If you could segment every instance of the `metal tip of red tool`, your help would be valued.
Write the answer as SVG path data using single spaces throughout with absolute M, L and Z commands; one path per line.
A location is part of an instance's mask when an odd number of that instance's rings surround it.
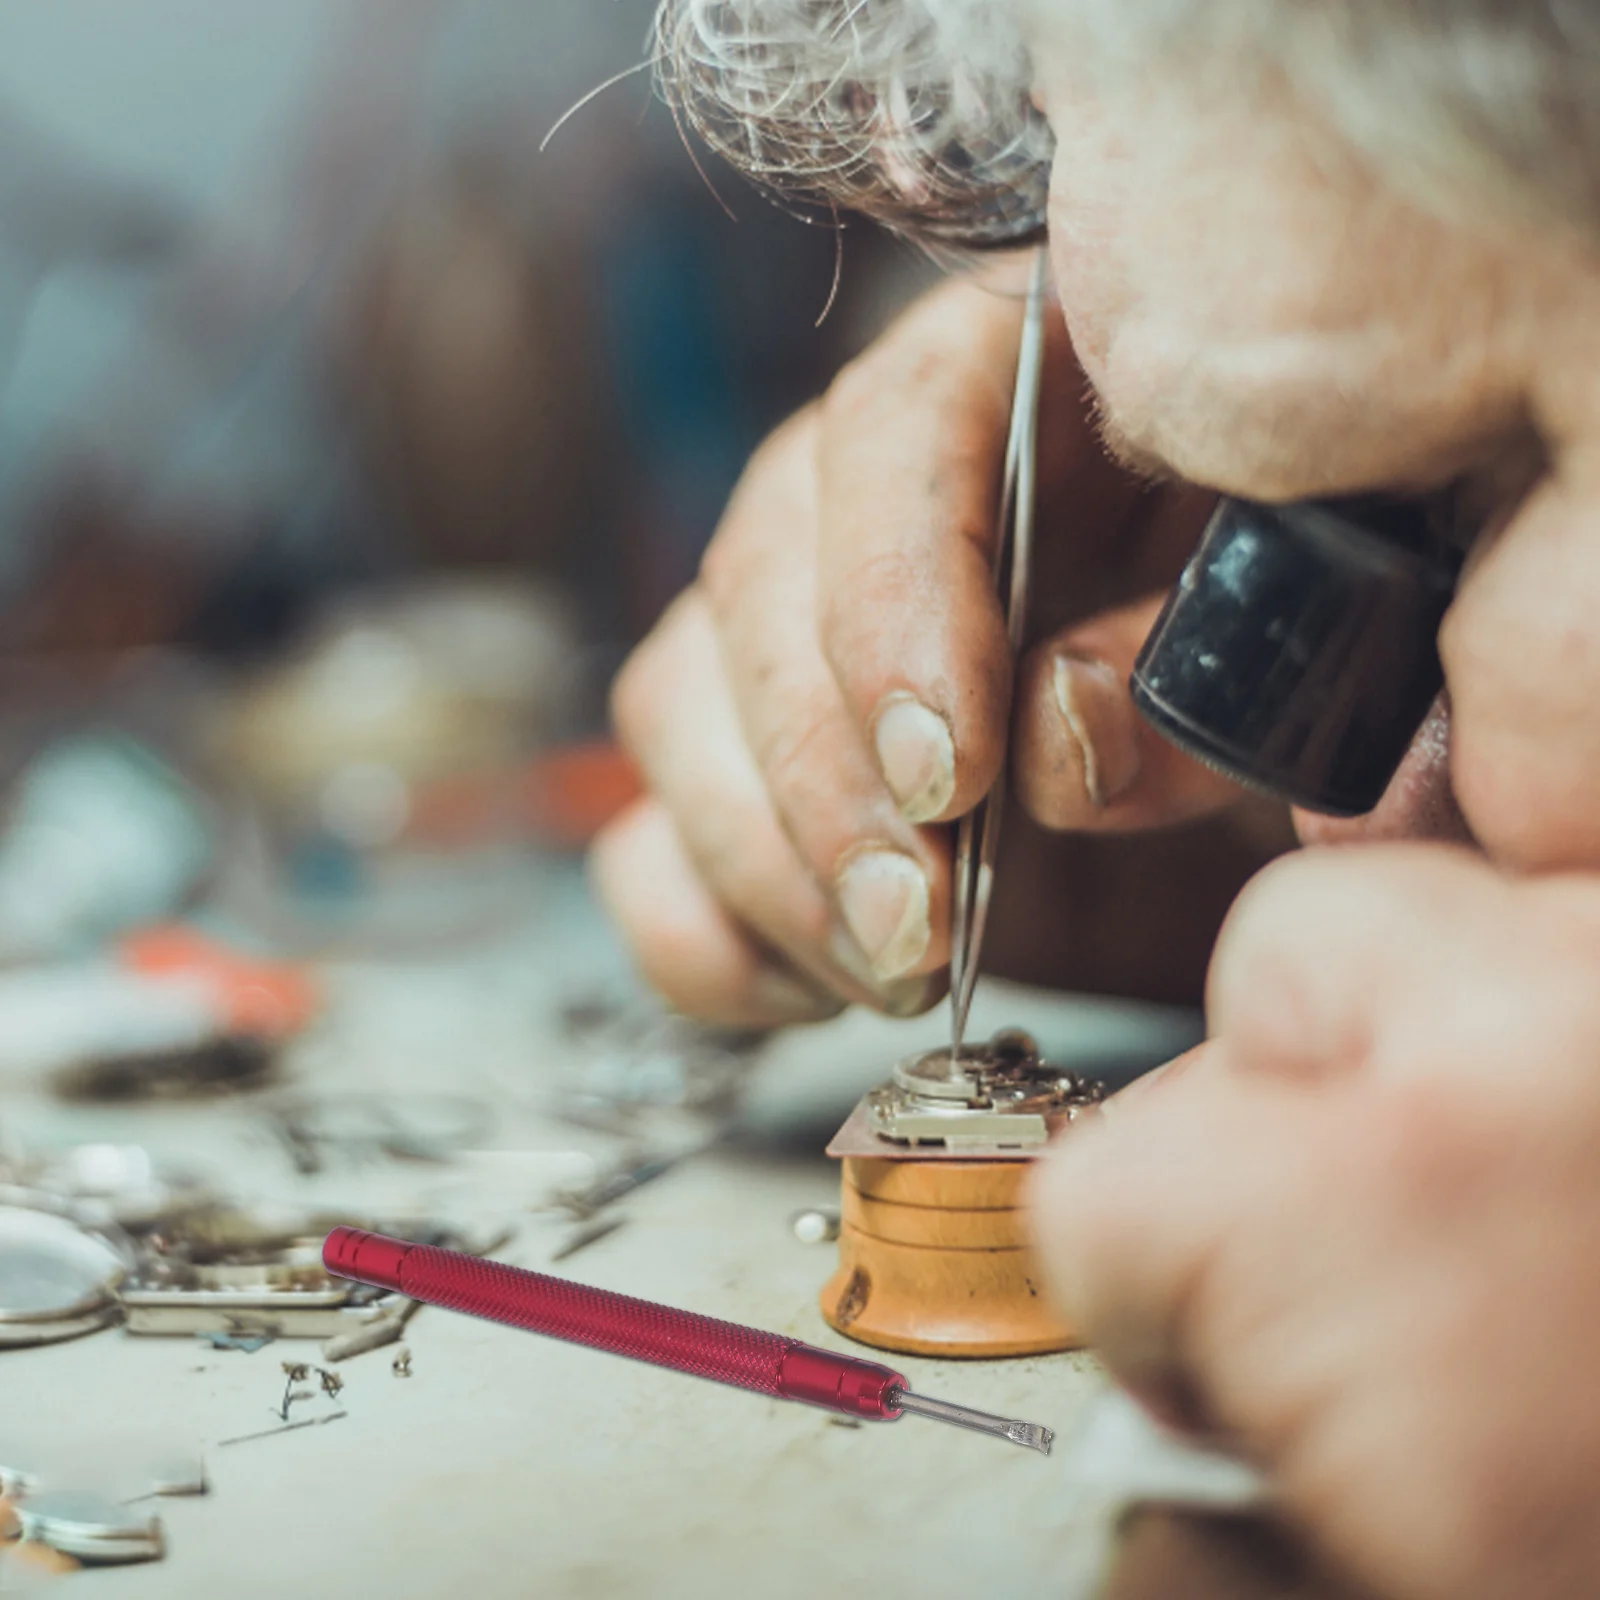
M 1049 1456 L 1054 1438 L 1054 1432 L 1043 1425 L 1002 1417 L 959 1405 L 909 1393 L 901 1390 L 892 1398 L 896 1409 L 984 1433 Z

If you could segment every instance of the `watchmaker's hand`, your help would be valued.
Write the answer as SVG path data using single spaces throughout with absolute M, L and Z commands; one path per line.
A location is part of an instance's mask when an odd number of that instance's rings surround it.
M 1310 851 L 1272 868 L 1245 894 L 1221 938 L 1210 988 L 1213 1041 L 1176 1069 L 1110 1103 L 1102 1127 L 1079 1126 L 1044 1166 L 1036 1198 L 1041 1245 L 1068 1307 L 1123 1380 L 1167 1414 L 1220 1433 L 1273 1474 L 1288 1511 L 1349 1574 L 1395 1600 L 1563 1600 L 1600 1591 L 1600 1389 L 1593 1381 L 1594 1331 L 1600 1320 L 1600 985 L 1600 881 L 1575 877 L 1516 883 L 1463 852 L 1430 846 L 1374 846 L 1362 851 Z
M 905 815 L 917 822 L 957 819 L 982 799 L 1005 756 L 1009 712 L 1020 740 L 1013 763 L 1024 803 L 1046 827 L 1097 831 L 1169 823 L 1237 799 L 1238 791 L 1180 754 L 1137 716 L 1126 688 L 1128 674 L 1172 579 L 1198 536 L 1211 500 L 1182 486 L 1155 488 L 1111 460 L 1098 437 L 1085 383 L 1057 311 L 1049 311 L 1046 379 L 1040 419 L 1040 499 L 1030 651 L 1016 687 L 992 567 L 1001 464 L 1021 320 L 1017 295 L 984 280 L 959 280 L 928 297 L 836 381 L 821 407 L 817 433 L 817 624 L 822 650 L 848 715 Z M 737 584 L 728 587 L 723 609 L 735 611 L 745 598 Z
M 847 999 L 910 1012 L 938 998 L 948 957 L 949 839 L 935 824 L 958 818 L 989 789 L 1005 752 L 1008 710 L 1014 720 L 1018 796 L 1047 827 L 1100 833 L 1173 822 L 1234 802 L 1238 790 L 1175 752 L 1137 718 L 1124 686 L 1135 653 L 1207 510 L 1204 498 L 1180 489 L 1154 489 L 1107 458 L 1093 428 L 1083 382 L 1058 319 L 1053 317 L 1042 422 L 1036 645 L 1014 681 L 991 565 L 1000 471 L 1022 315 L 1016 285 L 954 281 L 929 296 L 838 379 L 826 399 L 782 428 L 755 458 L 708 553 L 699 583 L 677 602 L 625 669 L 613 698 L 618 727 L 653 793 L 602 837 L 595 856 L 599 885 L 652 980 L 683 1009 L 731 1021 L 774 1021 L 821 1014 Z

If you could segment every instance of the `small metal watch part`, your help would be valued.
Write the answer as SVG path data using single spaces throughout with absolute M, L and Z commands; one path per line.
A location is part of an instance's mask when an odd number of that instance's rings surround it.
M 41 1494 L 20 1502 L 16 1508 L 23 1538 L 45 1545 L 88 1564 L 116 1564 L 160 1559 L 165 1553 L 164 1533 L 160 1518 L 132 1510 L 92 1494 L 61 1491 Z
M 1045 1425 L 1002 1417 L 967 1407 L 896 1389 L 891 1392 L 890 1403 L 897 1410 L 938 1420 L 1003 1439 L 1049 1456 L 1055 1433 Z
M 210 1493 L 210 1483 L 204 1459 L 176 1458 L 161 1463 L 151 1470 L 149 1477 L 150 1487 L 143 1493 L 123 1503 L 132 1504 L 153 1498 L 181 1498 L 205 1496 Z
M 0 1461 L 0 1500 L 16 1501 L 38 1490 L 42 1485 L 41 1476 L 32 1464 L 19 1466 L 13 1461 Z
M 276 1436 L 290 1432 L 319 1427 L 348 1417 L 348 1411 L 341 1409 L 320 1415 L 282 1424 L 276 1427 L 229 1438 L 218 1441 L 219 1448 Z
M 1020 1030 L 1002 1030 L 984 1046 L 964 1047 L 958 1059 L 944 1048 L 905 1059 L 895 1069 L 891 1082 L 868 1094 L 865 1103 L 869 1122 L 879 1137 L 904 1145 L 935 1145 L 969 1154 L 1042 1148 L 1056 1128 L 1104 1098 L 1104 1085 L 1095 1079 L 1051 1065 L 1042 1058 L 1036 1040 Z
M 360 1329 L 328 1340 L 323 1347 L 322 1356 L 330 1362 L 337 1362 L 396 1343 L 402 1338 L 406 1325 L 420 1307 L 420 1302 L 397 1297 L 394 1309 L 382 1317 Z
M 104 1327 L 121 1316 L 115 1292 L 128 1267 L 127 1256 L 109 1235 L 80 1226 L 65 1217 L 22 1206 L 0 1205 L 0 1347 L 53 1343 Z

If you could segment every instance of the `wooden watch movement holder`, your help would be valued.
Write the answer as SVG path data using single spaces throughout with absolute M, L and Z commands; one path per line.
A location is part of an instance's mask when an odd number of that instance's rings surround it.
M 838 1267 L 819 1295 L 821 1311 L 829 1325 L 851 1339 L 888 1351 L 943 1357 L 1005 1357 L 1058 1352 L 1079 1347 L 1082 1341 L 1046 1294 L 1030 1254 L 1024 1189 L 1032 1163 L 1031 1153 L 971 1156 L 933 1147 L 901 1147 L 879 1137 L 870 1127 L 863 1103 L 828 1147 L 843 1165 Z

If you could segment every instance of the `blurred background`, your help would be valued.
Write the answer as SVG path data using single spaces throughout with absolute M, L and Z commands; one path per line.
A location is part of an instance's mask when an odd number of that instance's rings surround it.
M 721 171 L 710 189 L 643 73 L 651 0 L 140 0 L 0 0 L 0 651 L 0 961 L 55 955 L 172 910 L 200 891 L 279 944 L 404 933 L 394 886 L 449 858 L 450 894 L 471 899 L 460 870 L 488 848 L 573 850 L 627 791 L 628 776 L 600 743 L 612 669 L 693 570 L 745 455 L 929 276 L 926 264 L 863 227 L 845 233 L 841 295 L 821 325 L 836 270 L 836 237 L 779 213 Z M 561 115 L 620 73 L 566 122 L 540 153 Z M 438 873 L 423 921 L 439 931 Z
M 817 1028 L 757 1036 L 695 1025 L 647 995 L 585 885 L 583 847 L 637 782 L 606 736 L 606 689 L 620 660 L 690 577 L 748 452 L 934 276 L 925 259 L 865 227 L 809 228 L 690 155 L 642 66 L 651 0 L 0 0 L 0 1367 L 0 1589 L 23 1563 L 152 1562 L 109 1576 L 119 1595 L 359 1593 L 628 1594 L 738 1594 L 792 1568 L 791 1593 L 925 1592 L 1025 1592 L 1026 1540 L 1063 1499 L 1051 1480 L 985 1476 L 972 1515 L 907 1548 L 860 1514 L 884 1471 L 816 1415 L 750 1424 L 749 1399 L 618 1362 L 604 1419 L 551 1341 L 486 1342 L 494 1330 L 324 1275 L 320 1241 L 337 1221 L 484 1252 L 748 1323 L 826 1339 L 817 1298 L 833 1272 L 841 1179 L 822 1148 L 892 1061 L 949 1039 L 943 1015 L 898 1023 L 860 1009 Z M 970 1032 L 1026 1027 L 1054 1062 L 1119 1080 L 1193 1040 L 1191 1013 L 984 984 Z M 972 1402 L 1022 1415 L 1033 1361 L 959 1380 Z M 969 1468 L 921 1442 L 916 1460 L 931 1497 Z M 294 1428 L 304 1448 L 249 1443 Z M 1129 896 L 1141 919 L 1166 890 Z

